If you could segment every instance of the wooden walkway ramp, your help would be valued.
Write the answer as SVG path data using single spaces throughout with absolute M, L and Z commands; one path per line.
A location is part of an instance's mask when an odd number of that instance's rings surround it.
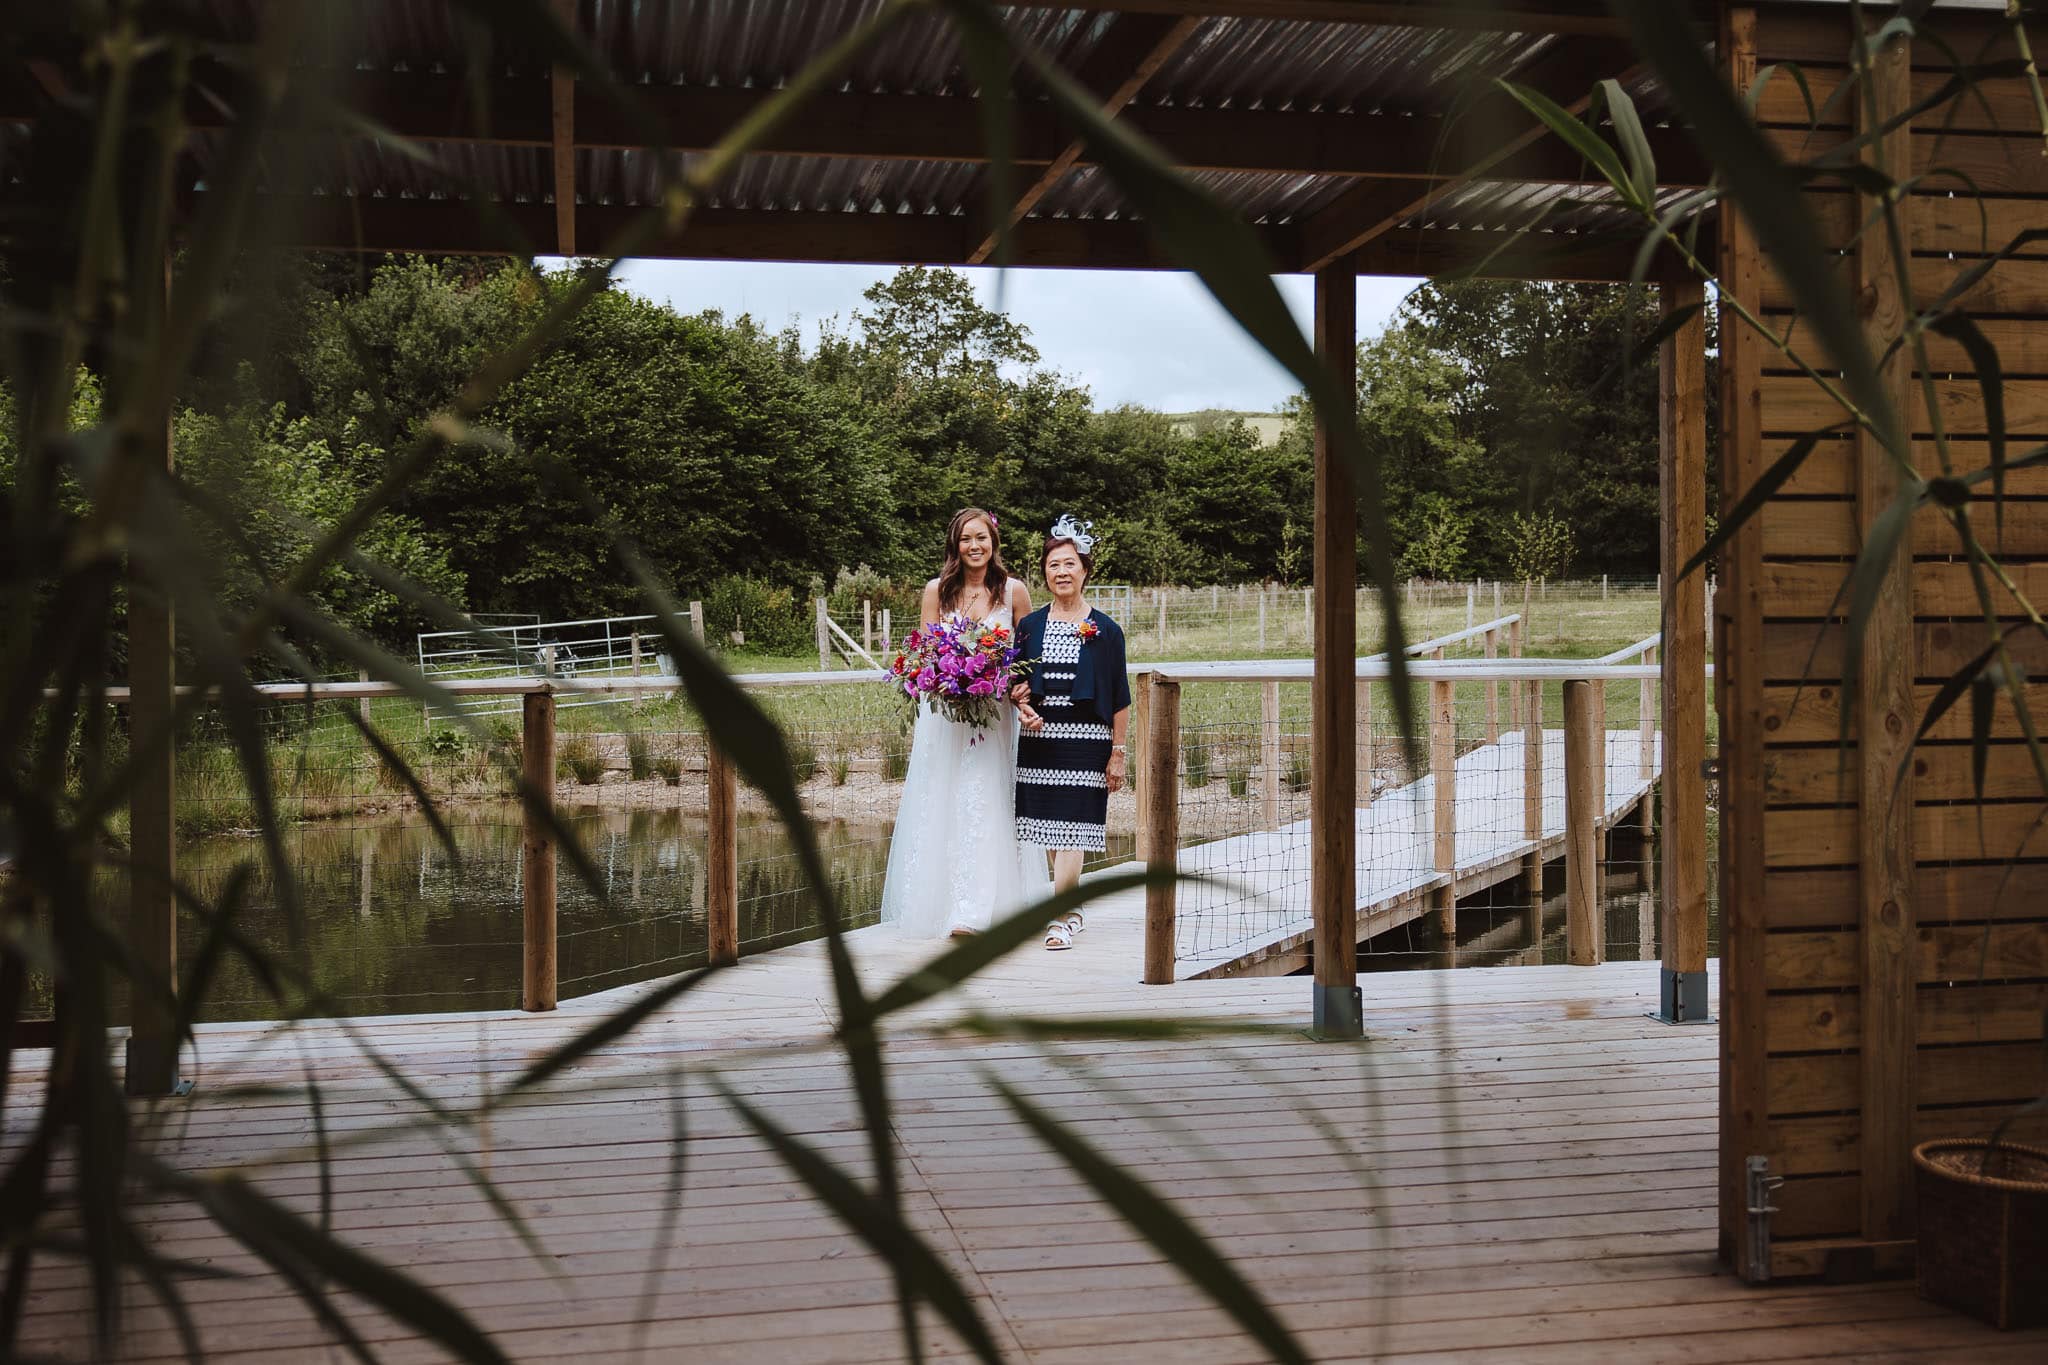
M 2041 1360 L 2048 1334 L 2000 1335 L 1919 1301 L 1910 1284 L 1745 1286 L 1715 1268 L 1716 1029 L 1665 1027 L 1643 1017 L 1657 994 L 1656 964 L 1478 969 L 1369 976 L 1363 1044 L 1316 1044 L 1292 1032 L 1308 1002 L 1300 980 L 1252 979 L 1137 986 L 1142 906 L 1127 895 L 1104 905 L 1073 951 L 1013 953 L 952 1000 L 900 1022 L 888 1049 L 896 1144 L 910 1218 L 962 1282 L 1009 1359 L 1055 1365 L 1112 1360 L 1254 1365 L 1265 1357 L 1038 1142 L 989 1087 L 999 1075 L 1170 1197 L 1263 1292 L 1317 1360 L 1584 1362 Z M 451 1295 L 521 1361 L 655 1360 L 842 1365 L 903 1359 L 884 1269 L 712 1094 L 712 1073 L 832 1159 L 861 1172 L 865 1142 L 845 1071 L 825 1044 L 832 1014 L 822 951 L 815 943 L 765 954 L 711 980 L 552 1088 L 460 1134 L 453 1145 L 491 1171 L 544 1244 L 531 1255 L 432 1136 L 400 1126 L 421 1114 L 335 1026 L 205 1025 L 195 1095 L 168 1107 L 157 1150 L 187 1170 L 234 1169 L 313 1216 L 321 1199 L 309 1103 L 288 1091 L 233 1095 L 230 1086 L 299 1086 L 309 1065 L 322 1081 L 327 1129 L 352 1141 L 332 1166 L 333 1226 Z M 360 1020 L 363 1040 L 404 1064 L 435 1101 L 460 1113 L 539 1051 L 643 990 L 644 985 L 578 1001 L 558 1012 Z M 276 1279 L 183 1206 L 144 1207 L 156 1250 L 247 1276 L 193 1284 L 195 1323 L 213 1360 L 342 1360 Z M 26 1308 L 26 1349 L 64 1360 L 94 1359 L 81 1275 L 62 1266 L 36 1273 Z M 1085 1020 L 1121 1014 L 1284 1026 L 1262 1035 L 1105 1038 Z M 901 977 L 935 951 L 878 927 L 850 936 L 859 969 L 872 986 Z M 171 1321 L 135 1294 L 118 1360 L 179 1360 Z M 962 1006 L 999 1020 L 1067 1018 L 1070 1032 L 1052 1043 L 939 1029 Z M 402 1325 L 356 1310 L 356 1327 L 384 1360 L 439 1360 Z M 964 1360 L 961 1343 L 926 1316 L 928 1359 Z
M 1520 873 L 1527 858 L 1563 858 L 1566 826 L 1564 731 L 1550 729 L 1543 736 L 1540 837 L 1528 835 L 1525 737 L 1518 730 L 1457 757 L 1454 769 L 1456 872 L 1438 871 L 1434 864 L 1435 778 L 1429 776 L 1382 793 L 1356 816 L 1357 923 L 1360 941 L 1429 914 L 1436 893 L 1448 885 L 1456 896 L 1469 895 Z M 1309 900 L 1309 822 L 1304 819 L 1272 829 L 1184 847 L 1178 858 L 1182 871 L 1219 879 L 1225 886 L 1182 891 L 1175 970 L 1183 979 L 1248 973 L 1281 974 L 1303 966 L 1313 933 Z M 1641 730 L 1607 731 L 1602 829 L 1629 815 L 1652 789 L 1659 775 L 1661 744 L 1651 743 L 1646 768 Z

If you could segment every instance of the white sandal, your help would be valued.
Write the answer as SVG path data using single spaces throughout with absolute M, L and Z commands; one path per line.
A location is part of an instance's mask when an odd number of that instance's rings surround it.
M 1072 934 L 1077 935 L 1085 929 L 1085 920 L 1083 914 L 1078 910 L 1074 910 L 1061 917 L 1061 922 L 1066 924 Z
M 1057 920 L 1048 925 L 1044 946 L 1051 951 L 1067 950 L 1073 946 L 1073 932 L 1064 920 Z

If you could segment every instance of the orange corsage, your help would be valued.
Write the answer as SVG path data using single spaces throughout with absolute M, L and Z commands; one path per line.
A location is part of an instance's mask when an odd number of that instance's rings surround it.
M 1080 624 L 1077 630 L 1078 637 L 1084 642 L 1092 640 L 1100 633 L 1099 627 L 1093 620 L 1089 619 Z

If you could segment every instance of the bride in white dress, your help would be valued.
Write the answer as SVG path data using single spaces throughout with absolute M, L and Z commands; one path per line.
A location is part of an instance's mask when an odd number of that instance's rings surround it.
M 941 715 L 928 704 L 920 704 L 915 720 L 911 756 L 893 835 L 880 916 L 908 937 L 963 936 L 984 931 L 995 921 L 1051 893 L 1043 852 L 1018 842 L 1013 812 L 1018 715 L 1005 703 L 1000 720 L 985 732 Z M 1027 585 L 1009 576 L 1001 561 L 998 518 L 978 508 L 966 508 L 950 519 L 944 568 L 924 589 L 921 617 L 925 626 L 957 612 L 979 622 L 1011 626 L 1032 609 Z

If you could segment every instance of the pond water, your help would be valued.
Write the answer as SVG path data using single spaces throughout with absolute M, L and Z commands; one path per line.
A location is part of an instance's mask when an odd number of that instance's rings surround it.
M 459 863 L 419 818 L 292 825 L 284 836 L 304 904 L 304 944 L 297 945 L 255 841 L 237 836 L 187 840 L 180 846 L 181 869 L 202 896 L 215 897 L 236 865 L 255 864 L 240 928 L 256 942 L 304 964 L 310 978 L 346 1012 L 366 1015 L 517 1007 L 522 965 L 521 821 L 516 804 L 448 807 Z M 585 808 L 564 815 L 593 862 L 598 892 L 558 859 L 558 990 L 564 999 L 687 969 L 705 962 L 705 819 L 673 809 Z M 744 953 L 818 936 L 815 911 L 790 844 L 772 818 L 743 816 L 739 836 L 739 928 Z M 836 893 L 850 926 L 876 922 L 888 854 L 889 822 L 820 821 L 816 827 Z M 275 1018 L 281 1011 L 245 964 L 223 966 L 203 1019 Z M 181 957 L 196 955 L 203 930 L 190 916 L 180 932 Z M 1128 859 L 1131 840 L 1113 839 L 1108 861 Z
M 235 865 L 254 864 L 241 930 L 268 949 L 301 962 L 318 988 L 349 1013 L 369 1015 L 517 1007 L 521 969 L 521 824 L 516 805 L 491 803 L 447 810 L 460 859 L 453 859 L 418 817 L 290 826 L 284 835 L 304 901 L 304 939 L 297 945 L 253 840 L 231 837 L 188 840 L 181 848 L 181 868 L 202 895 L 215 897 Z M 599 894 L 561 859 L 558 876 L 559 988 L 564 999 L 700 966 L 706 960 L 703 818 L 676 810 L 587 808 L 564 812 L 592 861 Z M 1522 886 L 1510 882 L 1460 905 L 1458 943 L 1445 944 L 1427 917 L 1373 941 L 1359 954 L 1362 969 L 1379 970 L 1565 961 L 1562 864 L 1553 864 L 1539 914 Z M 767 817 L 743 817 L 740 833 L 740 934 L 746 953 L 817 936 L 815 913 L 785 836 Z M 828 821 L 817 826 L 826 861 L 850 925 L 876 920 L 888 853 L 889 823 Z M 1655 891 L 1643 870 L 1657 848 L 1653 840 L 1617 840 L 1606 877 L 1607 945 L 1611 958 L 1655 957 Z M 202 1017 L 215 1020 L 277 1017 L 282 1012 L 244 963 L 225 964 Z M 1111 849 L 1091 864 L 1122 862 L 1133 854 L 1129 836 L 1112 836 Z M 196 920 L 181 928 L 180 949 L 189 961 L 202 939 Z

